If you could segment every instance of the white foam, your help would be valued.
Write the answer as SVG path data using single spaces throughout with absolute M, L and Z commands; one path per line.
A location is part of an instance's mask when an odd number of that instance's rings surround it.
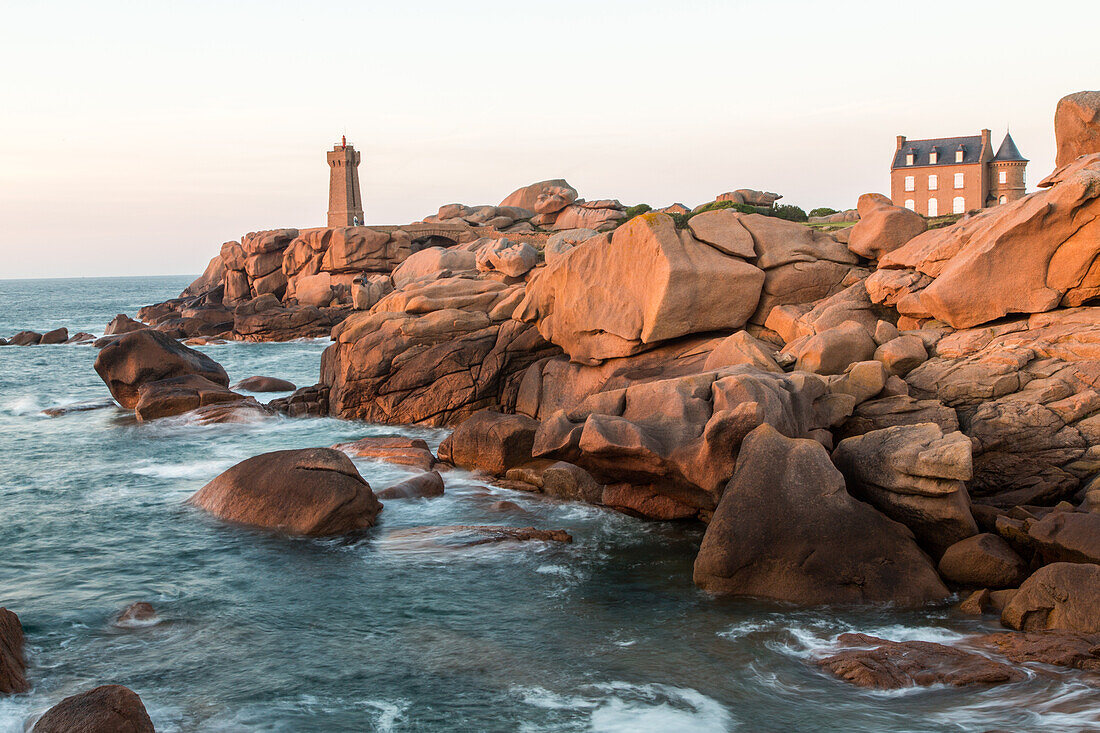
M 635 684 L 619 681 L 586 686 L 574 695 L 559 694 L 539 687 L 519 688 L 524 703 L 547 710 L 583 712 L 588 718 L 587 729 L 601 733 L 635 733 L 677 731 L 689 731 L 701 733 L 722 733 L 733 729 L 738 725 L 728 710 L 715 700 L 693 689 L 676 687 L 662 684 Z M 522 729 L 531 731 L 543 729 L 527 725 Z
M 210 460 L 212 461 L 199 461 L 181 464 L 156 464 L 147 462 L 143 465 L 137 465 L 131 468 L 131 473 L 138 475 L 169 479 L 214 477 L 234 464 L 231 462 Z
M 34 395 L 22 395 L 8 400 L 0 404 L 0 412 L 15 416 L 23 416 L 37 414 L 44 408 L 39 398 Z

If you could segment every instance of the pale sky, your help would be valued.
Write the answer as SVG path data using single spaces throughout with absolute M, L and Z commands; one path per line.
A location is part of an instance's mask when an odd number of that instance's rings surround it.
M 360 173 L 367 223 L 398 224 L 421 219 L 446 203 L 495 204 L 517 187 L 546 178 L 566 178 L 587 199 L 616 198 L 625 203 L 697 205 L 733 188 L 760 188 L 785 194 L 784 203 L 847 208 L 865 191 L 888 191 L 888 169 L 897 133 L 916 138 L 974 134 L 989 126 L 996 148 L 1008 125 L 1028 164 L 1029 189 L 1054 167 L 1053 111 L 1059 97 L 1100 86 L 1096 39 L 1100 2 L 729 2 L 622 0 L 347 2 L 206 1 L 79 2 L 3 0 L 0 15 L 0 278 L 199 273 L 223 242 L 262 228 L 323 226 L 327 204 L 326 150 L 344 133 L 362 154 Z

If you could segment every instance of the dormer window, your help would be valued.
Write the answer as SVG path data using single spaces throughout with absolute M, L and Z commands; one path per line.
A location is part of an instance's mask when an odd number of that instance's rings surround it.
M 964 149 L 960 146 L 955 153 L 955 163 L 962 163 L 964 159 Z
M 906 153 L 905 160 L 905 164 L 908 166 L 912 166 L 914 163 L 914 152 L 911 150 Z
M 929 164 L 934 165 L 938 163 L 938 152 L 936 148 L 933 148 L 929 154 Z

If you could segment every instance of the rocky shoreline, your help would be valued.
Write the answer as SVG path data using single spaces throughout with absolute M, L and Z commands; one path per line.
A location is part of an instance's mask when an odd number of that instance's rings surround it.
M 564 180 L 543 181 L 516 191 L 496 206 L 450 205 L 408 227 L 268 230 L 228 243 L 180 297 L 118 317 L 105 329 L 95 367 L 116 402 L 142 422 L 185 413 L 204 423 L 327 416 L 378 423 L 453 427 L 435 456 L 423 442 L 390 438 L 258 455 L 213 478 L 189 502 L 224 520 L 310 537 L 370 531 L 387 502 L 442 495 L 451 466 L 479 472 L 508 488 L 601 506 L 655 521 L 699 522 L 706 528 L 693 569 L 694 584 L 713 596 L 765 598 L 799 605 L 919 607 L 957 602 L 962 613 L 991 614 L 1011 631 L 969 639 L 967 648 L 846 633 L 818 666 L 843 680 L 876 690 L 941 683 L 960 686 L 1013 683 L 1035 664 L 1081 670 L 1100 670 L 1100 235 L 1100 93 L 1081 93 L 1062 100 L 1056 120 L 1059 168 L 1040 183 L 1040 191 L 938 228 L 876 193 L 836 220 L 855 224 L 828 232 L 752 209 L 774 204 L 774 194 L 742 189 L 696 209 L 634 214 L 616 201 L 585 202 Z M 225 369 L 192 346 L 216 340 L 273 341 L 327 337 L 317 383 L 265 404 L 231 389 Z M 572 540 L 563 530 L 528 527 L 424 527 L 401 541 L 452 544 Z M 0 693 L 26 691 L 19 619 L 0 608 Z M 423 474 L 375 493 L 346 455 L 366 455 L 422 468 Z M 5 341 L 11 345 L 90 343 L 92 334 L 22 332 Z M 291 391 L 295 385 L 257 377 L 238 389 Z M 124 692 L 99 688 L 85 694 L 111 700 Z M 1092 104 L 1092 115 L 1065 110 Z

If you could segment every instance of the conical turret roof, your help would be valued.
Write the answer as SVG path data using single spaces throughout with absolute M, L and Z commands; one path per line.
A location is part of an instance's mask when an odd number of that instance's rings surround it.
M 997 161 L 1012 161 L 1027 162 L 1027 159 L 1022 156 L 1010 134 L 1006 132 L 1006 135 L 992 160 Z

